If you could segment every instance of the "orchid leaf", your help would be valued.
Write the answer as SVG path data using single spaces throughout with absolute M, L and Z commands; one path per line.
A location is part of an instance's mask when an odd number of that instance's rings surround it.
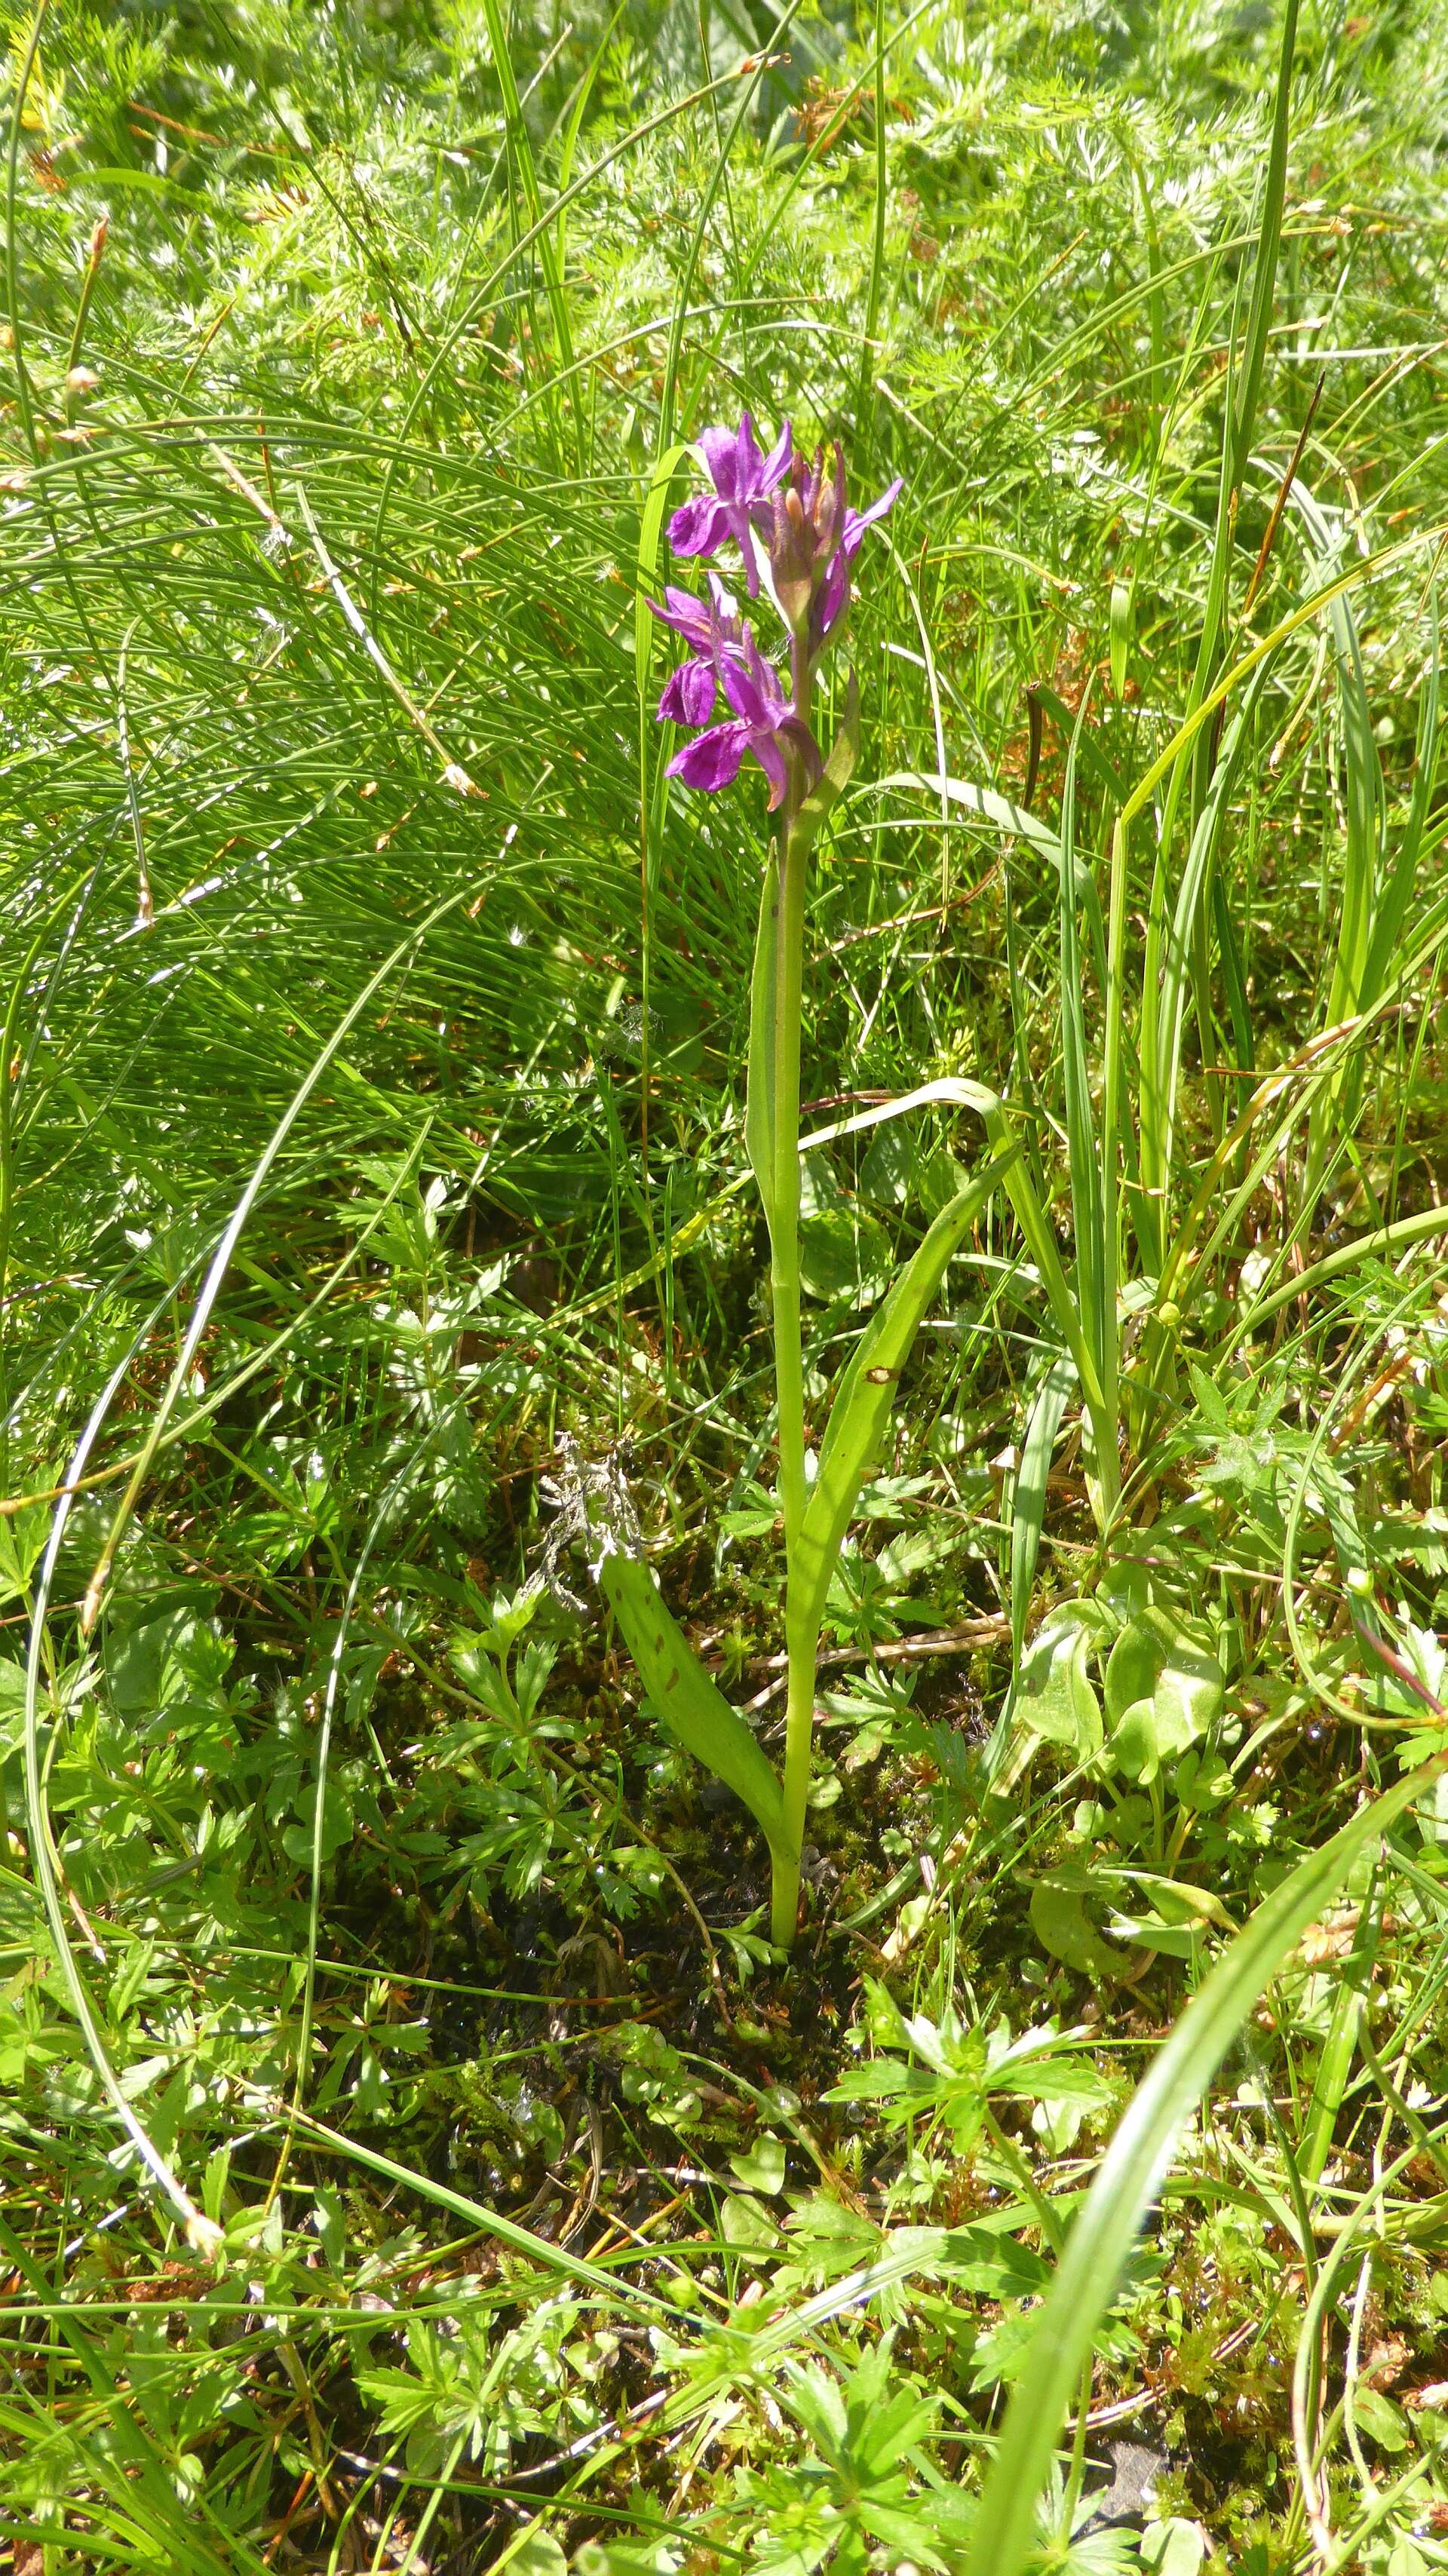
M 651 1571 L 642 1561 L 616 1551 L 605 1555 L 598 1577 L 641 1677 L 656 1716 L 697 1760 L 730 1787 L 751 1811 L 774 1849 L 786 1848 L 782 1795 L 775 1773 L 753 1735 L 713 1682 L 665 1605 Z
M 841 1380 L 820 1454 L 817 1474 L 800 1532 L 796 1566 L 792 1567 L 790 1619 L 817 1632 L 838 1554 L 863 1484 L 876 1458 L 898 1401 L 898 1382 L 921 1322 L 966 1231 L 984 1207 L 1017 1148 L 996 1155 L 938 1217 L 880 1307 Z

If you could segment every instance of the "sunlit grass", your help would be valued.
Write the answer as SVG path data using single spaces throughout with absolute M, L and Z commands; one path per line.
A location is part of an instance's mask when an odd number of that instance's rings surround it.
M 1427 2570 L 1443 2560 L 1439 2095 L 1445 1924 L 1437 1799 L 1398 1785 L 1441 1741 L 1445 1546 L 1438 562 L 1448 503 L 1440 414 L 1445 67 L 1433 8 L 1302 24 L 1272 160 L 1281 12 L 980 9 L 769 21 L 668 9 L 543 22 L 461 11 L 91 19 L 62 1 L 9 29 L 11 209 L 0 470 L 5 1081 L 0 1133 L 3 1657 L 4 2525 L 23 2576 L 118 2568 L 976 2568 L 971 2515 L 1023 2370 L 985 2512 L 992 2576 L 1035 2540 L 1051 2567 Z M 815 848 L 803 922 L 806 1163 L 804 1411 L 810 1445 L 885 1284 L 1008 1126 L 1020 1158 L 952 1262 L 827 1600 L 797 1964 L 774 1954 L 759 1843 L 641 1707 L 578 1555 L 539 1589 L 561 1444 L 629 1495 L 671 1612 L 778 1762 L 782 1684 L 766 1277 L 742 1134 L 750 959 L 768 842 L 762 795 L 715 806 L 663 781 L 647 616 L 678 444 L 740 408 L 848 441 L 857 486 L 906 483 L 851 629 L 865 719 L 858 772 Z M 1118 2433 L 1165 2453 L 1146 2540 L 1083 2522 Z M 1063 2242 L 1071 2328 L 1021 2356 Z

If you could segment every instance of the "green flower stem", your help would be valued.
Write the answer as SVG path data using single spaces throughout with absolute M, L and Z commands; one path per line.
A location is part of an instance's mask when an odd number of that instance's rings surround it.
M 798 828 L 801 783 L 796 776 L 780 812 L 777 865 L 778 913 L 774 1023 L 774 1134 L 771 1283 L 775 1351 L 779 1485 L 786 1553 L 787 1714 L 783 1790 L 785 1847 L 773 1853 L 771 1938 L 786 1950 L 793 1944 L 798 1910 L 802 1843 L 810 1770 L 818 1630 L 791 1615 L 799 1535 L 806 1503 L 803 1369 L 799 1257 L 800 1176 L 798 1147 L 805 884 L 808 833 Z M 802 720 L 809 722 L 812 681 L 805 638 L 796 632 L 791 647 L 794 704 Z
M 798 1150 L 805 853 L 790 821 L 782 821 L 777 871 L 778 917 L 774 1027 L 774 1093 L 776 1106 L 771 1237 L 771 1286 L 775 1355 L 779 1484 L 787 1560 L 792 1559 L 805 1506 L 803 1381 L 799 1263 L 800 1172 Z
M 799 1625 L 786 1617 L 788 1675 L 783 1803 L 787 1847 L 773 1855 L 772 1938 L 778 1946 L 789 1949 L 794 1939 L 798 1910 L 804 1828 L 810 1778 L 818 1631 L 813 1625 Z

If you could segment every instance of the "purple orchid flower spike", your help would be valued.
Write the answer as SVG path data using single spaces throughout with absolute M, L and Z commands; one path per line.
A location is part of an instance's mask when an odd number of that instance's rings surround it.
M 778 673 L 762 657 L 750 630 L 745 626 L 742 656 L 722 655 L 715 667 L 734 718 L 711 726 L 685 745 L 668 764 L 668 774 L 699 790 L 712 792 L 733 782 L 747 753 L 753 757 L 770 780 L 769 811 L 777 810 L 789 791 L 792 773 L 801 772 L 811 786 L 821 777 L 823 765 L 817 745 L 785 692 Z
M 769 810 L 797 817 L 805 796 L 825 777 L 825 764 L 809 723 L 817 664 L 841 628 L 849 604 L 852 567 L 867 530 L 889 510 L 902 486 L 898 479 L 864 511 L 849 507 L 840 445 L 818 448 L 812 462 L 796 454 L 787 422 L 772 453 L 764 456 L 747 413 L 736 431 L 705 430 L 699 443 L 715 490 L 681 506 L 670 523 L 672 546 L 679 555 L 709 554 L 731 539 L 740 545 L 749 592 L 757 595 L 767 562 L 771 595 L 789 633 L 789 681 L 765 660 L 724 583 L 711 570 L 707 601 L 669 585 L 663 602 L 648 603 L 660 621 L 682 637 L 690 652 L 665 685 L 658 709 L 659 720 L 701 729 L 668 763 L 668 774 L 708 793 L 734 781 L 747 754 L 765 771 L 770 783 Z M 714 722 L 721 689 L 730 713 Z
M 704 430 L 699 441 L 714 487 L 714 495 L 704 494 L 682 504 L 671 517 L 669 533 L 673 552 L 680 557 L 712 554 L 732 536 L 741 549 L 750 598 L 759 594 L 760 578 L 753 537 L 755 527 L 767 528 L 769 500 L 789 468 L 793 455 L 791 426 L 786 420 L 775 447 L 766 458 L 758 443 L 751 415 L 745 412 L 735 433 L 719 427 Z

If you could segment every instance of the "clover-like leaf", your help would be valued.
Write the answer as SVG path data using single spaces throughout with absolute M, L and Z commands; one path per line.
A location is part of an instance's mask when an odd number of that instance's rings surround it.
M 1187 1625 L 1159 1606 L 1139 1610 L 1119 1635 L 1107 1664 L 1104 1685 L 1112 1766 L 1133 1780 L 1153 1780 L 1163 1764 L 1185 1753 L 1205 1736 L 1222 1709 L 1225 1686 L 1222 1670 L 1204 1631 Z
M 1084 1761 L 1101 1750 L 1103 1739 L 1101 1706 L 1087 1667 L 1093 1633 L 1081 1603 L 1065 1603 L 1049 1615 L 1022 1661 L 1017 1707 L 1018 1724 Z
M 1075 1972 L 1098 1980 L 1120 1976 L 1120 1961 L 1094 1927 L 1085 1911 L 1086 1874 L 1066 1867 L 1042 1877 L 1033 1890 L 1030 1907 L 1031 1927 L 1045 1950 Z

